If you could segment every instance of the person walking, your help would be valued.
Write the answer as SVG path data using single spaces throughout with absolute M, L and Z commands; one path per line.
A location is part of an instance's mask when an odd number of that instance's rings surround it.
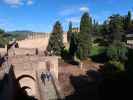
M 46 72 L 46 76 L 48 81 L 52 80 L 51 79 L 51 74 L 48 70 L 48 72 Z
M 46 76 L 42 71 L 41 75 L 41 79 L 45 86 L 45 82 Z

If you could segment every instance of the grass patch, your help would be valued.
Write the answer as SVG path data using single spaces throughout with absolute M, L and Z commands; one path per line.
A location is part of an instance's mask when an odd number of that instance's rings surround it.
M 94 56 L 99 55 L 105 52 L 106 51 L 106 47 L 102 46 L 93 46 L 90 51 L 90 56 Z

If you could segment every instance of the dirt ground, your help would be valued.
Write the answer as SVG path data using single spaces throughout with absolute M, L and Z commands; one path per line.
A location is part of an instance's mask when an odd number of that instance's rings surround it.
M 74 91 L 74 89 L 70 81 L 70 77 L 73 76 L 75 76 L 86 75 L 86 71 L 91 70 L 97 70 L 98 69 L 100 64 L 95 63 L 89 60 L 85 61 L 82 61 L 82 68 L 78 66 L 65 63 L 63 63 L 59 64 L 59 80 L 63 91 L 65 96 L 71 95 Z

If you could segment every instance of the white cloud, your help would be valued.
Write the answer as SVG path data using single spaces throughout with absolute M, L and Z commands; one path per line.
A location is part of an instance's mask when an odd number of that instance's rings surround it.
M 87 7 L 81 7 L 79 10 L 82 12 L 88 12 L 89 10 L 89 8 Z
M 22 0 L 4 0 L 5 3 L 11 5 L 21 5 L 22 4 Z
M 33 0 L 3 0 L 4 3 L 9 5 L 13 7 L 17 7 L 21 5 L 27 4 L 28 5 L 32 5 L 33 4 Z
M 27 3 L 27 5 L 32 5 L 33 3 L 33 1 L 32 0 L 28 0 Z
M 59 15 L 62 16 L 67 16 L 76 14 L 82 12 L 88 12 L 89 10 L 90 9 L 86 6 L 70 6 L 72 7 L 68 7 L 59 12 Z

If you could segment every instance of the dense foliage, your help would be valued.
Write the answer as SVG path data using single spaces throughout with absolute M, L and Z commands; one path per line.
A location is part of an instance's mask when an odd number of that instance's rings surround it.
M 110 45 L 110 46 L 107 51 L 107 53 L 108 57 L 112 60 L 121 61 L 123 61 L 127 60 L 127 56 L 126 56 L 128 51 L 124 44 L 120 43 L 118 43 L 116 44 Z
M 10 36 L 6 36 L 6 34 L 4 30 L 0 29 L 0 47 L 4 48 L 7 43 L 8 45 L 9 37 Z
M 113 74 L 116 74 L 120 72 L 124 72 L 128 70 L 128 72 L 133 72 L 128 68 L 132 69 L 131 66 L 133 65 L 131 59 L 129 58 L 133 58 L 130 55 L 129 49 L 127 48 L 126 39 L 126 35 L 128 34 L 132 34 L 133 32 L 133 21 L 131 18 L 131 12 L 129 11 L 127 15 L 123 16 L 118 14 L 113 14 L 113 15 L 108 17 L 107 20 L 104 21 L 103 24 L 100 24 L 94 20 L 92 23 L 92 19 L 87 12 L 83 14 L 82 18 L 81 16 L 80 27 L 80 32 L 78 33 L 73 33 L 69 42 L 70 46 L 69 51 L 69 55 L 73 57 L 74 59 L 76 53 L 76 57 L 80 59 L 81 61 L 86 59 L 90 57 L 93 60 L 97 62 L 103 63 L 105 64 L 103 67 L 103 73 L 106 73 L 106 75 L 112 77 Z M 130 64 L 129 62 L 130 60 Z

